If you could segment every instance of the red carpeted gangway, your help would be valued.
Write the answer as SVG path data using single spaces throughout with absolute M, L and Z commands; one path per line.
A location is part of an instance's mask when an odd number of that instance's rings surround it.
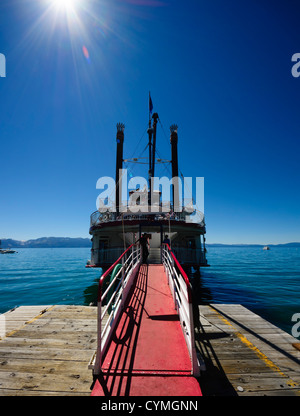
M 191 289 L 188 278 L 168 245 L 162 245 L 162 264 L 141 264 L 141 249 L 139 244 L 133 244 L 123 254 L 102 276 L 99 283 L 98 304 L 98 346 L 89 366 L 93 369 L 94 382 L 92 396 L 202 396 L 197 378 L 200 374 L 194 340 L 194 334 Z

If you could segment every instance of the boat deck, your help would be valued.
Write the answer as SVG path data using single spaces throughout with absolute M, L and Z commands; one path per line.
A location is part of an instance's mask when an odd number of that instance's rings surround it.
M 75 395 L 91 395 L 92 374 L 88 367 L 89 360 L 96 347 L 96 321 L 97 309 L 91 306 L 50 305 L 46 306 L 22 306 L 0 316 L 0 395 L 29 395 L 60 396 Z M 300 342 L 291 336 L 240 305 L 211 304 L 199 306 L 199 323 L 195 331 L 196 344 L 206 364 L 206 369 L 198 380 L 203 396 L 227 396 L 300 395 L 300 352 L 291 344 Z M 141 304 L 137 319 L 142 316 L 142 305 L 145 314 L 152 318 L 148 319 L 149 326 L 144 328 L 145 332 L 149 331 L 147 342 L 151 345 L 152 324 L 164 325 L 166 316 L 169 312 L 152 310 L 144 303 L 142 281 L 140 281 L 140 296 L 135 301 Z M 135 350 L 137 366 L 140 361 L 138 357 L 140 353 L 134 343 L 126 351 L 126 340 L 124 339 L 122 355 L 128 353 L 128 358 Z M 113 394 L 128 394 L 128 378 L 122 384 Z M 161 341 L 163 348 L 167 348 L 175 342 L 167 337 Z M 148 295 L 154 294 L 159 288 L 148 288 Z M 176 324 L 176 318 L 170 313 L 169 322 Z M 125 326 L 119 328 L 121 337 L 125 334 Z M 131 368 L 132 359 L 127 361 L 126 371 Z M 181 362 L 180 370 L 185 371 L 185 363 Z M 165 365 L 173 364 L 168 359 Z M 162 358 L 163 352 L 156 357 Z

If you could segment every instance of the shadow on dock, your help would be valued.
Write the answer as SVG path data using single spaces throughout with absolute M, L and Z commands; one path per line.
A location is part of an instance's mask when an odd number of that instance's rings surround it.
M 251 329 L 247 326 L 231 316 L 229 316 L 223 311 L 219 310 L 216 306 L 216 305 L 212 306 L 211 304 L 211 308 L 215 310 L 234 323 L 245 330 L 250 334 L 255 336 L 255 337 L 263 342 L 279 353 L 295 363 L 296 364 L 300 365 L 300 360 L 279 346 L 275 344 L 261 335 L 257 333 L 258 332 Z
M 210 341 L 210 339 L 214 339 L 226 337 L 230 337 L 230 335 L 225 333 L 222 334 L 218 333 L 206 333 L 204 326 L 199 322 L 198 326 L 195 329 L 195 339 L 196 347 L 205 363 L 206 371 L 202 372 L 198 381 L 200 385 L 203 396 L 237 396 L 237 393 L 228 379 L 224 370 Z
M 205 329 L 200 320 L 199 305 L 210 305 L 213 300 L 212 294 L 209 288 L 204 286 L 202 281 L 200 272 L 193 273 L 189 273 L 189 278 L 192 285 L 193 301 L 193 312 L 195 331 L 195 339 L 196 347 L 204 362 L 206 371 L 201 372 L 201 376 L 198 380 L 202 391 L 203 396 L 239 396 L 228 379 L 225 372 L 211 343 L 210 340 L 222 338 L 226 337 L 230 338 L 230 334 L 223 332 L 206 332 Z
M 206 371 L 202 373 L 199 382 L 204 396 L 237 396 L 250 394 L 255 395 L 296 395 L 300 393 L 298 384 L 300 359 L 294 353 L 292 346 L 293 338 L 277 327 L 240 305 L 224 305 L 212 304 L 212 296 L 208 288 L 204 288 L 199 274 L 189 276 L 193 289 L 193 301 L 196 348 L 201 355 L 206 367 Z

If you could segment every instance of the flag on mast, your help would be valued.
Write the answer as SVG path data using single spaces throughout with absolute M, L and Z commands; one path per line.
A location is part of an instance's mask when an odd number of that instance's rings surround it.
M 150 93 L 149 91 L 149 119 L 152 114 L 153 109 L 153 105 Z

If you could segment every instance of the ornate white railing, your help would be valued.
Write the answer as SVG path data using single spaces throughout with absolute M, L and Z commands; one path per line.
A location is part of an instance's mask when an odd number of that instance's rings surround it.
M 112 265 L 101 277 L 99 283 L 97 305 L 98 309 L 97 318 L 97 349 L 90 362 L 89 366 L 95 376 L 99 375 L 101 370 L 102 360 L 113 333 L 124 303 L 126 299 L 140 265 L 141 261 L 141 249 L 139 243 L 131 245 Z M 108 286 L 105 289 L 104 284 L 110 279 Z M 119 268 L 115 269 L 119 264 Z
M 96 211 L 91 214 L 90 219 L 90 227 L 96 226 L 104 223 L 116 221 L 137 220 L 147 220 L 151 221 L 170 220 L 191 222 L 195 222 L 203 226 L 205 225 L 204 221 L 204 217 L 197 221 L 188 221 L 189 215 L 183 211 L 175 213 L 174 212 L 140 213 L 142 212 L 134 213 L 130 212 L 122 213 L 117 214 L 116 212 L 109 212 L 111 211 L 102 212 Z
M 200 367 L 198 361 L 195 344 L 193 315 L 192 296 L 192 289 L 188 277 L 182 268 L 168 244 L 163 244 L 162 249 L 162 261 L 165 267 L 169 283 L 169 285 L 177 312 L 179 316 L 180 322 L 190 356 L 192 367 L 192 374 L 196 377 L 200 375 Z

